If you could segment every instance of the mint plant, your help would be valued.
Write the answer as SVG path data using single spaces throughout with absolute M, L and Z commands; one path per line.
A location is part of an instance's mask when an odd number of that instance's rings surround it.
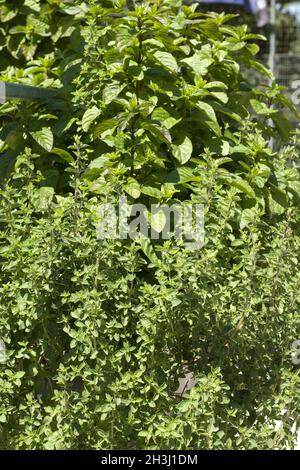
M 292 361 L 292 344 L 299 336 L 299 173 L 296 165 L 298 133 L 289 140 L 290 129 L 283 112 L 288 103 L 280 87 L 252 89 L 246 77 L 253 69 L 270 74 L 256 58 L 256 38 L 243 26 L 228 26 L 229 15 L 199 14 L 195 7 L 171 0 L 136 2 L 130 5 L 120 2 L 76 2 L 76 8 L 86 5 L 85 16 L 80 21 L 80 35 L 84 42 L 84 53 L 76 57 L 77 72 L 68 96 L 62 94 L 56 102 L 26 108 L 14 102 L 1 108 L 2 116 L 11 116 L 2 125 L 3 153 L 0 160 L 3 170 L 0 194 L 0 337 L 5 344 L 6 362 L 0 365 L 0 449 L 283 449 L 293 447 L 295 440 L 293 426 L 299 415 L 299 368 Z M 129 202 L 177 204 L 192 202 L 205 205 L 205 246 L 199 251 L 188 251 L 179 240 L 97 240 L 97 207 L 107 202 L 115 204 L 122 193 L 127 195 Z M 198 383 L 183 398 L 175 394 L 179 380 L 188 368 Z M 276 151 L 269 147 L 270 136 L 276 139 Z M 164 224 L 155 222 L 156 230 L 161 231 Z

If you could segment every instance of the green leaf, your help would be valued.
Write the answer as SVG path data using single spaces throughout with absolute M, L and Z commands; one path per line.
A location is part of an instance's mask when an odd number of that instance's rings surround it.
M 18 34 L 26 34 L 27 30 L 27 27 L 25 26 L 18 25 L 14 27 L 13 27 L 9 30 L 9 34 L 13 34 L 11 35 Z
M 102 168 L 103 168 L 108 161 L 110 157 L 103 155 L 99 157 L 98 157 L 90 162 L 89 166 L 88 168 L 92 169 L 97 168 L 95 169 Z
M 121 52 L 124 49 L 131 46 L 134 40 L 133 36 L 130 33 L 127 28 L 123 28 L 125 29 L 121 29 L 117 32 L 116 39 L 116 44 L 117 50 Z
M 150 114 L 152 113 L 157 103 L 158 99 L 157 97 L 150 97 L 150 99 L 149 100 L 145 100 L 141 102 L 141 99 L 140 101 L 139 110 L 143 118 L 145 118 Z
M 156 188 L 150 186 L 146 186 L 142 185 L 141 188 L 140 187 L 142 193 L 149 196 L 153 198 L 159 199 L 159 201 L 162 197 L 162 194 L 160 190 Z
M 217 88 L 227 89 L 228 87 L 225 83 L 218 81 L 213 81 L 209 82 L 204 85 L 204 89 L 208 89 Z
M 280 206 L 285 209 L 287 209 L 289 205 L 286 191 L 271 183 L 270 186 L 272 199 Z
M 52 187 L 43 186 L 34 192 L 32 196 L 32 203 L 34 207 L 37 212 L 43 212 L 48 210 L 50 206 L 54 196 L 54 188 Z
M 167 129 L 169 130 L 170 129 L 175 125 L 180 122 L 181 119 L 177 119 L 171 116 L 168 111 L 161 107 L 157 107 L 153 112 L 151 116 L 153 120 L 158 121 Z
M 236 121 L 237 122 L 241 122 L 241 114 L 239 114 L 239 110 L 236 109 L 235 111 L 232 109 L 228 107 L 227 107 L 223 104 L 216 102 L 215 104 L 214 102 L 214 107 L 215 111 L 216 111 L 223 114 L 227 117 L 227 116 Z
M 168 70 L 172 72 L 178 72 L 179 70 L 178 64 L 177 64 L 176 60 L 173 55 L 167 52 L 159 51 L 158 51 L 154 53 L 154 56 L 158 61 L 160 63 Z
M 277 110 L 269 108 L 264 102 L 259 101 L 255 99 L 250 99 L 250 103 L 255 112 L 260 115 L 265 115 L 267 116 L 273 114 L 277 112 Z
M 31 135 L 38 144 L 42 147 L 49 152 L 52 150 L 53 144 L 53 135 L 51 129 L 45 127 L 40 130 L 34 132 L 30 132 Z
M 256 196 L 254 189 L 252 188 L 248 182 L 239 177 L 236 177 L 236 178 L 232 180 L 232 186 L 233 186 L 245 193 L 248 197 L 253 198 L 257 197 Z
M 103 90 L 102 94 L 102 98 L 105 104 L 110 104 L 114 99 L 118 97 L 118 96 L 125 87 L 127 85 L 123 84 L 121 85 L 117 82 L 112 82 L 112 83 L 106 86 Z
M 227 163 L 231 163 L 232 161 L 233 160 L 229 157 L 221 157 L 223 158 L 218 158 L 215 162 L 217 167 L 221 166 L 222 165 Z
M 146 121 L 142 121 L 141 124 L 141 128 L 142 128 L 148 131 L 160 141 L 165 142 L 168 146 L 172 141 L 171 136 L 169 130 L 162 125 L 160 125 L 152 121 L 153 122 Z
M 204 141 L 205 147 L 208 147 L 210 151 L 218 155 L 227 156 L 230 152 L 230 145 L 228 141 L 214 136 L 210 136 L 209 138 L 205 138 L 203 139 Z
M 19 379 L 25 376 L 25 372 L 23 371 L 17 371 L 14 375 L 14 379 Z
M 187 65 L 193 70 L 195 74 L 203 76 L 207 74 L 207 70 L 209 66 L 213 63 L 213 59 L 212 58 L 208 53 L 200 51 L 196 53 L 192 56 L 188 58 L 184 59 L 181 60 L 181 62 Z
M 87 6 L 84 2 L 82 5 L 66 7 L 65 6 L 63 12 L 69 15 L 81 17 L 85 16 L 87 13 Z
M 106 133 L 112 134 L 118 124 L 118 120 L 116 119 L 110 119 L 103 121 L 96 126 L 93 133 L 95 139 L 96 138 L 103 136 L 108 134 Z
M 9 150 L 9 151 L 0 154 L 0 180 L 1 180 L 7 176 L 10 172 L 14 166 L 18 153 Z
M 220 170 L 220 172 L 218 175 L 218 179 L 228 185 L 234 187 L 238 189 L 249 197 L 255 199 L 256 195 L 254 190 L 248 182 L 240 177 L 235 175 L 231 175 L 230 173 L 226 172 L 228 174 L 224 174 L 223 170 Z
M 92 122 L 100 115 L 101 111 L 95 106 L 93 106 L 93 107 L 87 110 L 84 114 L 82 120 L 82 127 L 85 132 L 87 132 Z
M 215 112 L 212 106 L 206 102 L 200 101 L 195 104 L 195 105 L 198 110 L 200 110 L 203 115 L 203 122 L 218 136 L 222 135 L 221 134 L 221 130 L 219 126 Z
M 40 12 L 40 7 L 39 0 L 25 0 L 24 2 L 24 6 L 26 6 L 32 10 L 38 12 Z
M 172 145 L 172 149 L 173 155 L 181 164 L 185 164 L 191 157 L 193 150 L 193 146 L 191 140 L 187 137 L 185 137 L 183 141 L 180 145 Z
M 168 174 L 166 178 L 166 182 L 171 183 L 178 184 L 182 184 L 187 182 L 196 181 L 200 181 L 200 180 L 199 176 L 196 176 L 191 168 L 185 167 L 180 167 L 175 169 L 170 173 Z
M 158 210 L 150 213 L 150 224 L 153 229 L 158 233 L 161 233 L 166 223 L 166 216 L 163 210 L 164 209 L 158 209 Z
M 46 23 L 33 16 L 29 16 L 27 20 L 27 25 L 28 31 L 30 31 L 34 30 L 34 33 L 40 36 L 50 36 L 49 25 Z
M 242 144 L 240 144 L 233 146 L 231 149 L 230 154 L 240 153 L 245 155 L 249 155 L 249 148 L 246 146 Z
M 131 178 L 128 178 L 127 182 L 123 187 L 126 192 L 132 197 L 135 199 L 139 198 L 141 191 L 140 185 L 137 180 L 133 179 L 135 178 L 129 177 Z
M 58 155 L 61 159 L 69 163 L 73 163 L 74 161 L 74 159 L 71 154 L 67 151 L 63 149 L 57 148 L 52 148 L 51 153 Z
M 224 92 L 212 92 L 209 94 L 223 103 L 226 104 L 228 101 L 228 97 L 226 93 Z
M 139 240 L 138 240 L 142 250 L 144 253 L 154 266 L 160 267 L 161 266 L 161 262 L 159 258 L 157 256 L 151 243 L 149 239 L 143 236 L 140 236 Z

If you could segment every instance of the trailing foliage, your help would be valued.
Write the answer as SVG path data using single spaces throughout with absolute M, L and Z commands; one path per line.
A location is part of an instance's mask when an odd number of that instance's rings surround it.
M 0 335 L 7 347 L 7 363 L 0 366 L 0 447 L 17 449 L 104 448 L 250 449 L 289 448 L 296 439 L 291 427 L 299 415 L 299 369 L 291 362 L 291 345 L 299 333 L 299 174 L 294 162 L 297 156 L 297 134 L 288 147 L 280 147 L 290 131 L 280 109 L 288 104 L 279 87 L 250 89 L 244 69 L 269 73 L 256 59 L 256 38 L 243 26 L 228 26 L 226 15 L 198 14 L 193 6 L 167 0 L 135 4 L 128 10 L 123 2 L 92 2 L 79 28 L 85 45 L 71 100 L 63 95 L 52 104 L 32 105 L 29 110 L 19 105 L 4 105 L 1 112 L 19 117 L 14 129 L 3 128 L 6 174 L 0 194 L 0 296 Z M 206 240 L 203 249 L 189 252 L 179 240 L 96 240 L 97 208 L 101 203 L 115 203 L 124 192 L 130 202 L 178 204 L 189 202 L 204 204 Z M 198 383 L 183 399 L 174 393 L 186 368 L 192 372 Z M 276 154 L 269 146 L 269 137 L 275 136 L 279 150 Z M 60 118 L 57 125 L 48 125 L 54 117 Z M 277 419 L 283 420 L 280 428 L 274 428 Z M 14 149 L 15 166 L 10 162 Z

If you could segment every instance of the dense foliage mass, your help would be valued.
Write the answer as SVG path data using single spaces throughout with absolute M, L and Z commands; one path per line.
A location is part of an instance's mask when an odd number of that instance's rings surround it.
M 256 38 L 243 26 L 228 26 L 229 16 L 197 13 L 196 8 L 173 0 L 134 2 L 127 8 L 124 1 L 96 1 L 75 3 L 66 10 L 60 1 L 26 1 L 30 18 L 36 15 L 33 5 L 45 12 L 45 35 L 36 40 L 32 67 L 8 68 L 2 74 L 12 80 L 61 88 L 56 100 L 42 105 L 11 103 L 2 106 L 0 218 L 0 335 L 6 346 L 7 362 L 0 365 L 0 447 L 19 449 L 104 448 L 250 449 L 287 448 L 293 446 L 295 436 L 292 427 L 299 414 L 299 370 L 291 359 L 291 344 L 299 335 L 299 222 L 300 180 L 296 165 L 298 134 L 286 145 L 290 129 L 282 110 L 288 103 L 279 86 L 251 88 L 247 79 L 252 70 L 270 74 L 256 58 Z M 177 239 L 97 240 L 96 226 L 99 222 L 96 209 L 102 203 L 117 204 L 119 195 L 126 193 L 129 203 L 140 202 L 150 209 L 150 203 L 200 203 L 205 208 L 205 244 L 201 250 L 190 251 Z M 198 382 L 184 398 L 175 394 L 178 381 L 188 369 Z M 148 218 L 158 233 L 163 229 L 164 217 Z M 20 56 L 28 42 L 28 33 L 20 30 Z M 41 70 L 51 54 L 56 63 Z M 61 32 L 66 21 L 71 29 L 65 37 Z M 275 140 L 276 152 L 269 147 L 270 136 Z M 62 44 L 56 48 L 54 27 Z M 8 58 L 10 49 L 7 43 L 3 48 Z

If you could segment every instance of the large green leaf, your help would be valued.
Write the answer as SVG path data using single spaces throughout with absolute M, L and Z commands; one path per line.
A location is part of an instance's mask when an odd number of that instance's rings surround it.
M 8 151 L 4 153 L 0 153 L 0 181 L 4 178 L 9 174 L 13 167 L 15 163 L 17 156 L 18 153 L 10 150 L 8 150 Z
M 169 130 L 162 125 L 160 125 L 155 122 L 143 121 L 140 126 L 148 131 L 160 141 L 166 143 L 168 146 L 172 141 L 171 136 Z
M 132 197 L 135 199 L 139 198 L 141 191 L 140 185 L 137 180 L 131 177 L 129 177 L 125 185 L 123 187 L 126 192 Z
M 103 90 L 102 94 L 102 98 L 104 102 L 106 105 L 110 103 L 116 98 L 117 98 L 121 91 L 125 88 L 126 84 L 121 84 L 117 82 L 111 82 L 113 83 L 107 85 Z
M 153 120 L 159 121 L 165 128 L 169 130 L 170 129 L 179 122 L 180 122 L 181 119 L 177 119 L 171 116 L 171 114 L 165 109 L 161 107 L 157 107 L 153 112 L 151 116 Z
M 278 132 L 281 136 L 283 140 L 287 140 L 289 137 L 293 128 L 293 125 L 291 121 L 281 112 L 274 115 L 272 115 L 272 120 L 275 125 Z
M 158 51 L 154 53 L 154 57 L 158 60 L 158 62 L 162 64 L 165 68 L 174 73 L 179 71 L 179 68 L 176 60 L 173 55 L 167 52 L 159 51 Z
M 71 154 L 67 151 L 63 149 L 59 148 L 52 148 L 51 153 L 58 155 L 61 159 L 69 163 L 73 163 L 74 161 L 74 159 Z
M 85 132 L 87 132 L 92 122 L 99 116 L 101 112 L 99 108 L 95 106 L 93 106 L 84 113 L 82 120 L 82 127 Z
M 52 187 L 43 186 L 35 191 L 32 196 L 32 203 L 34 207 L 37 212 L 43 212 L 49 209 L 50 206 L 54 196 L 54 188 Z
M 192 56 L 188 58 L 184 59 L 181 60 L 181 62 L 187 65 L 192 69 L 195 74 L 203 76 L 203 75 L 207 74 L 207 70 L 209 66 L 213 63 L 213 59 L 212 58 L 208 53 L 204 52 L 201 51 L 196 53 Z
M 17 150 L 21 148 L 24 144 L 24 141 L 23 134 L 20 130 L 14 129 L 13 130 L 9 132 L 5 139 L 5 141 L 9 148 L 13 150 Z
M 25 0 L 24 2 L 24 6 L 26 6 L 30 8 L 32 10 L 38 12 L 40 12 L 40 5 L 39 0 Z
M 214 91 L 210 93 L 211 96 L 217 99 L 223 103 L 226 104 L 228 101 L 228 95 L 224 92 L 219 92 L 221 91 L 216 92 Z
M 182 184 L 193 181 L 200 181 L 200 178 L 194 174 L 194 172 L 192 168 L 184 167 L 178 167 L 168 174 L 165 181 L 168 183 L 181 184 Z
M 218 155 L 227 156 L 230 152 L 230 144 L 227 140 L 214 136 L 210 136 L 203 139 L 205 146 L 205 147 L 209 148 L 210 151 Z
M 237 188 L 243 192 L 249 197 L 251 198 L 255 198 L 256 196 L 254 189 L 251 186 L 248 182 L 239 177 L 237 177 L 232 180 L 232 186 L 236 187 Z
M 93 133 L 95 139 L 96 138 L 103 136 L 103 135 L 114 131 L 118 124 L 118 120 L 113 118 L 111 119 L 110 119 L 103 121 L 96 126 Z
M 240 222 L 240 228 L 242 229 L 250 225 L 256 221 L 258 216 L 255 208 L 249 209 L 247 208 L 242 211 Z
M 202 101 L 198 101 L 195 105 L 198 110 L 200 111 L 203 116 L 203 122 L 218 136 L 222 135 L 221 134 L 221 130 L 219 126 L 215 112 L 213 108 L 210 104 L 207 103 Z

